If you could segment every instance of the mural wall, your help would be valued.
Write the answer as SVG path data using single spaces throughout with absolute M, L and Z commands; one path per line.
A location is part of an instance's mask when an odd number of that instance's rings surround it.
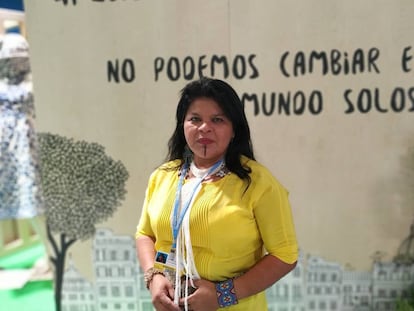
M 234 86 L 242 98 L 251 128 L 256 155 L 289 190 L 302 258 L 297 270 L 268 291 L 273 310 L 365 310 L 390 310 L 413 282 L 412 249 L 403 247 L 405 239 L 413 236 L 410 230 L 414 217 L 414 148 L 413 19 L 414 3 L 407 0 L 328 1 L 178 0 L 174 1 L 126 0 L 33 0 L 25 2 L 28 39 L 30 43 L 38 130 L 71 139 L 102 145 L 112 158 L 122 162 L 129 174 L 125 199 L 112 217 L 100 223 L 95 237 L 72 244 L 64 282 L 62 302 L 67 308 L 76 296 L 67 285 L 77 280 L 90 304 L 90 310 L 147 310 L 150 306 L 133 253 L 133 236 L 140 213 L 148 176 L 164 159 L 167 149 L 166 143 L 174 128 L 174 115 L 179 90 L 189 81 L 204 75 L 224 79 Z M 113 248 L 114 241 L 123 247 Z

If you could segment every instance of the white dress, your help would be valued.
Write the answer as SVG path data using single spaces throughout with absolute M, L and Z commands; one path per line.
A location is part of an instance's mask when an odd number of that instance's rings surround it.
M 0 38 L 0 219 L 19 218 L 29 218 L 38 215 L 41 211 L 40 181 L 38 167 L 36 139 L 33 123 L 34 119 L 34 106 L 30 66 L 27 41 L 20 34 L 6 34 Z

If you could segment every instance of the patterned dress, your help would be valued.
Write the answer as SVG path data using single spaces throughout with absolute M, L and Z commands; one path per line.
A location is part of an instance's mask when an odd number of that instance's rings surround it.
M 0 219 L 19 218 L 28 218 L 33 217 L 40 213 L 41 209 L 40 183 L 38 170 L 36 140 L 33 123 L 34 117 L 34 105 L 32 89 L 31 73 L 27 42 L 24 37 L 18 34 L 6 34 L 0 38 Z

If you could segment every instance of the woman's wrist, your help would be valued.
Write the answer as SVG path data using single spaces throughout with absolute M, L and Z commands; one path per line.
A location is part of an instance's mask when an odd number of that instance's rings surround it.
M 226 307 L 237 304 L 238 300 L 235 292 L 234 283 L 234 279 L 227 279 L 227 280 L 219 282 L 215 282 L 215 286 L 216 290 L 218 303 L 220 307 L 221 308 Z
M 152 267 L 145 271 L 144 275 L 144 279 L 146 286 L 146 287 L 149 291 L 150 285 L 155 275 L 159 274 L 165 276 L 164 272 L 160 270 L 153 267 Z

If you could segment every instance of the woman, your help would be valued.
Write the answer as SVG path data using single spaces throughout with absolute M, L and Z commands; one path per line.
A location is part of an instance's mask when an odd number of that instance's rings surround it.
M 176 113 L 176 128 L 168 144 L 169 150 L 166 162 L 153 172 L 149 180 L 141 218 L 137 227 L 136 240 L 138 257 L 156 310 L 181 310 L 207 311 L 222 308 L 230 310 L 268 310 L 264 290 L 273 284 L 295 267 L 298 250 L 287 192 L 265 167 L 255 161 L 248 123 L 239 97 L 230 85 L 223 81 L 205 78 L 190 83 L 182 90 Z M 167 257 L 165 264 L 155 260 L 160 253 Z

